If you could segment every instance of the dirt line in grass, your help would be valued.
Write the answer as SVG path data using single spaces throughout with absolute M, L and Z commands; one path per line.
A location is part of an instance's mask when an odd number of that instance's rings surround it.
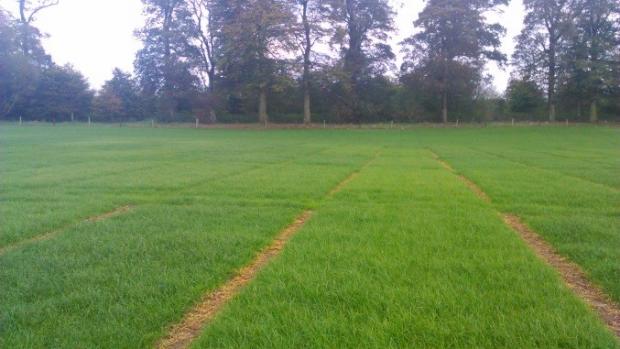
M 468 178 L 460 174 L 458 174 L 456 170 L 448 163 L 444 160 L 440 158 L 438 154 L 431 150 L 430 151 L 436 161 L 440 163 L 444 168 L 458 176 L 477 196 L 486 202 L 491 202 L 491 199 L 478 185 Z
M 579 266 L 557 253 L 554 248 L 524 223 L 521 220 L 518 216 L 512 214 L 500 213 L 506 225 L 516 232 L 536 254 L 540 258 L 556 270 L 560 275 L 565 283 L 575 294 L 581 298 L 594 310 L 598 313 L 600 317 L 615 334 L 620 338 L 620 306 L 617 304 L 596 285 L 591 282 L 583 271 Z M 431 151 L 435 159 L 445 168 L 456 175 L 478 196 L 482 199 L 487 202 L 491 201 L 490 197 L 479 187 L 475 183 L 464 176 L 460 175 L 454 170 L 452 166 L 440 158 L 435 152 Z
M 611 300 L 600 288 L 589 281 L 586 275 L 580 267 L 566 259 L 556 252 L 552 246 L 545 241 L 516 216 L 511 214 L 502 214 L 505 223 L 518 233 L 521 238 L 535 251 L 538 256 L 559 272 L 565 282 L 575 293 L 586 301 L 600 316 L 615 334 L 620 338 L 620 306 Z
M 0 256 L 8 252 L 30 244 L 43 241 L 52 239 L 58 235 L 63 231 L 74 224 L 72 224 L 43 234 L 41 234 L 28 239 L 16 242 L 0 248 Z M 117 209 L 98 215 L 87 218 L 82 222 L 92 223 L 99 222 L 125 213 L 129 211 L 134 207 L 127 205 L 116 208 Z
M 362 171 L 368 167 L 375 161 L 376 161 L 380 154 L 378 151 L 373 157 L 365 163 L 357 170 L 352 173 L 346 178 L 337 185 L 329 192 L 327 196 L 330 197 L 338 193 L 339 192 L 359 175 Z
M 238 272 L 234 277 L 218 288 L 205 295 L 199 303 L 187 313 L 179 323 L 171 327 L 166 337 L 156 343 L 156 348 L 163 349 L 176 349 L 187 348 L 200 334 L 203 328 L 218 314 L 220 310 L 240 292 L 243 287 L 253 280 L 263 267 L 267 265 L 273 258 L 279 254 L 290 238 L 300 230 L 312 216 L 313 211 L 307 210 L 297 217 L 293 223 L 280 232 L 271 245 L 261 251 L 253 261 Z M 375 156 L 339 183 L 326 196 L 331 197 L 340 191 L 374 161 L 378 158 L 379 152 Z
M 254 279 L 260 270 L 272 259 L 279 254 L 289 239 L 298 231 L 299 231 L 312 216 L 312 211 L 305 211 L 295 219 L 295 221 L 283 230 L 269 246 L 259 253 L 257 257 L 248 265 L 239 271 L 236 276 L 220 287 L 205 296 L 200 303 L 187 313 L 178 325 L 173 326 L 167 337 L 157 344 L 158 348 L 174 349 L 181 348 L 187 348 L 191 343 L 200 333 L 202 329 L 221 310 L 223 306 L 237 295 L 241 289 Z

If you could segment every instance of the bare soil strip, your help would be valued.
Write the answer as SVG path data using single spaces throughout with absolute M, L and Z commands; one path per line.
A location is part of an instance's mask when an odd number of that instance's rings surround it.
M 280 253 L 284 246 L 293 235 L 302 228 L 312 215 L 312 211 L 306 211 L 296 218 L 294 222 L 283 230 L 269 246 L 259 253 L 257 257 L 248 265 L 239 271 L 236 276 L 220 287 L 205 296 L 200 303 L 187 313 L 178 325 L 173 326 L 166 338 L 156 345 L 159 348 L 173 349 L 183 348 L 187 348 L 195 338 L 199 335 L 201 331 L 215 316 L 223 307 L 227 303 L 237 295 L 242 288 L 255 278 L 259 271 L 275 257 Z
M 560 275 L 565 283 L 574 293 L 580 297 L 594 310 L 598 313 L 600 317 L 612 331 L 620 338 L 620 306 L 617 304 L 596 285 L 591 282 L 583 271 L 579 266 L 557 253 L 555 249 L 530 228 L 517 216 L 512 214 L 500 213 L 506 225 L 516 232 L 536 254 L 540 258 L 556 270 Z M 445 168 L 459 177 L 478 196 L 482 199 L 487 202 L 491 201 L 490 197 L 479 187 L 473 182 L 464 176 L 457 174 L 455 170 L 446 162 L 439 158 L 437 154 L 431 151 L 436 160 Z
M 518 233 L 523 240 L 534 250 L 539 257 L 553 267 L 562 277 L 565 283 L 592 308 L 597 311 L 600 316 L 612 331 L 620 338 L 620 306 L 614 302 L 597 286 L 591 283 L 581 268 L 560 255 L 545 241 L 525 224 L 517 216 L 509 214 L 503 214 L 504 222 Z
M 157 343 L 155 347 L 161 349 L 175 349 L 188 348 L 194 339 L 199 336 L 203 328 L 218 314 L 220 310 L 240 292 L 243 287 L 253 280 L 264 266 L 280 253 L 290 238 L 300 230 L 313 215 L 312 211 L 307 210 L 297 217 L 293 223 L 283 230 L 269 246 L 260 252 L 253 261 L 242 269 L 231 279 L 223 285 L 207 294 L 203 298 L 195 307 L 185 314 L 182 320 L 171 328 L 166 337 Z M 345 186 L 358 176 L 360 172 L 378 158 L 379 152 L 372 159 L 368 161 L 358 170 L 351 174 L 332 189 L 326 196 L 330 197 L 341 191 Z
M 38 235 L 29 239 L 23 240 L 0 248 L 0 256 L 8 252 L 30 244 L 43 241 L 52 239 L 58 235 L 63 231 L 74 224 L 71 224 L 53 231 Z M 112 211 L 104 213 L 100 215 L 89 217 L 82 222 L 92 223 L 99 222 L 125 213 L 129 211 L 134 207 L 128 205 L 126 206 L 118 207 Z

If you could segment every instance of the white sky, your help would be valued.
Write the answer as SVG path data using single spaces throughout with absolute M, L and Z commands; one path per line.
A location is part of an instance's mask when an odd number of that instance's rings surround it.
M 132 71 L 135 54 L 142 44 L 133 35 L 134 30 L 140 28 L 143 24 L 141 0 L 60 0 L 60 5 L 45 10 L 37 16 L 35 25 L 50 36 L 44 40 L 44 46 L 58 64 L 70 63 L 85 75 L 94 88 L 98 88 L 110 77 L 114 68 L 118 67 L 126 71 Z M 396 25 L 398 30 L 393 39 L 393 48 L 398 54 L 399 50 L 397 43 L 414 32 L 412 23 L 424 6 L 423 0 L 392 0 L 397 11 Z M 507 28 L 507 34 L 503 41 L 503 52 L 511 56 L 514 46 L 514 38 L 521 30 L 524 13 L 522 0 L 512 0 L 509 6 L 504 8 L 502 14 L 494 15 Z M 487 68 L 493 76 L 496 89 L 501 92 L 505 89 L 509 76 L 508 67 L 503 70 L 492 64 Z M 0 0 L 0 6 L 17 13 L 17 0 Z

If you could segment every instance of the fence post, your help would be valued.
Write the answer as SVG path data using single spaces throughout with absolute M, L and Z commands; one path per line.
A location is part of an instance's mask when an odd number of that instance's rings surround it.
M 197 117 L 195 120 L 195 128 L 198 129 L 199 127 L 199 120 Z
M 513 117 L 511 122 L 512 124 L 513 127 L 515 124 L 515 120 Z
M 154 128 L 154 119 L 152 119 L 151 122 L 151 127 Z
M 89 114 L 88 119 L 88 126 L 91 127 L 91 117 Z
M 460 126 L 459 125 L 460 120 L 458 118 L 456 122 L 456 127 Z
M 22 117 L 20 114 L 19 119 L 19 124 L 21 127 L 22 123 Z

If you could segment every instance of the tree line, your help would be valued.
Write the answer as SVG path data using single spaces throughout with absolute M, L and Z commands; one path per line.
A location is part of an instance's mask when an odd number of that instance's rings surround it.
M 143 0 L 145 23 L 135 34 L 144 44 L 135 57 L 134 73 L 114 69 L 113 77 L 97 91 L 91 90 L 85 78 L 72 67 L 56 65 L 40 44 L 44 35 L 34 24 L 38 13 L 58 4 L 58 0 L 17 0 L 20 15 L 14 16 L 0 8 L 0 119 L 14 119 L 60 121 L 91 118 L 100 121 L 134 121 L 154 118 L 163 121 L 185 121 L 197 118 L 205 122 L 363 122 L 476 121 L 505 119 L 542 120 L 570 119 L 595 121 L 620 118 L 620 3 L 616 0 L 524 0 L 526 15 L 514 55 L 509 57 L 499 49 L 506 29 L 500 24 L 487 19 L 509 0 L 426 0 L 424 8 L 413 23 L 415 34 L 393 47 L 387 43 L 395 31 L 395 9 L 389 0 Z M 495 92 L 484 69 L 488 62 L 515 67 L 506 91 L 502 94 Z M 402 65 L 396 66 L 396 49 L 405 56 Z

